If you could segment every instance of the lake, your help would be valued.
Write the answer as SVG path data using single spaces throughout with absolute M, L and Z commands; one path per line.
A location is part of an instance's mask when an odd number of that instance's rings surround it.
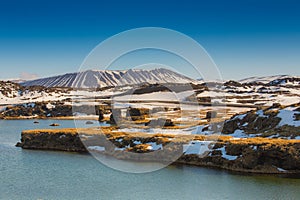
M 34 124 L 32 120 L 0 120 L 0 199 L 118 199 L 127 200 L 143 199 L 147 200 L 160 199 L 260 199 L 300 199 L 300 177 L 283 177 L 267 175 L 253 175 L 230 173 L 226 171 L 190 166 L 178 166 L 173 165 L 157 171 L 141 174 L 134 174 L 117 171 L 105 166 L 88 154 L 73 153 L 49 151 L 23 150 L 14 146 L 20 139 L 21 131 L 25 129 L 46 128 L 50 128 L 49 125 L 53 123 L 57 123 L 61 126 L 54 128 L 70 128 L 75 127 L 73 120 L 39 120 L 40 124 Z M 86 125 L 84 119 L 78 123 L 83 127 L 94 126 L 97 124 Z

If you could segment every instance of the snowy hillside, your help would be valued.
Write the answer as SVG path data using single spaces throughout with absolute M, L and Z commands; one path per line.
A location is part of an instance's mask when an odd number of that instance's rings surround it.
M 28 81 L 21 83 L 24 86 L 30 86 L 37 85 L 47 87 L 61 87 L 84 88 L 93 88 L 113 86 L 128 85 L 138 84 L 145 83 L 184 83 L 193 81 L 193 80 L 185 76 L 179 74 L 167 69 L 159 68 L 160 69 L 146 70 L 138 70 L 116 71 L 104 70 L 100 71 L 95 70 L 91 70 L 75 73 L 71 73 L 63 75 L 51 77 Z
M 276 75 L 278 76 L 274 76 L 258 77 L 251 77 L 240 80 L 239 82 L 243 84 L 248 83 L 259 83 L 273 85 L 279 85 L 286 84 L 299 85 L 300 81 L 300 77 L 298 76 L 280 75 Z
M 234 81 L 228 81 L 223 84 L 215 83 L 215 86 L 208 89 L 204 87 L 197 90 L 195 92 L 199 101 L 207 101 L 207 99 L 220 99 L 219 101 L 229 104 L 233 104 L 263 106 L 270 106 L 274 103 L 279 103 L 283 105 L 288 105 L 298 103 L 300 102 L 300 78 L 296 77 L 288 76 L 277 76 L 272 78 L 268 78 L 254 79 L 255 78 L 244 79 L 243 83 L 238 82 Z
M 20 94 L 19 90 L 20 91 L 22 87 L 19 84 L 8 81 L 0 81 L 0 98 L 12 98 L 16 97 Z
M 250 111 L 246 113 L 237 115 L 226 121 L 223 128 L 223 133 L 228 134 L 235 137 L 264 137 L 275 138 L 296 139 L 300 139 L 300 104 L 295 104 L 288 106 L 273 106 L 263 110 L 261 109 L 254 111 Z
M 19 84 L 8 81 L 0 81 L 0 105 L 5 105 L 18 104 L 34 102 L 49 101 L 54 101 L 66 99 L 71 97 L 72 93 L 72 91 L 68 88 L 61 89 L 55 88 L 47 88 L 39 86 L 24 87 Z

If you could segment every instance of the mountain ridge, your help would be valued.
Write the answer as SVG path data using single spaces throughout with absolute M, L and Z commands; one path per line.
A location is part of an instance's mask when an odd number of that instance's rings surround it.
M 145 83 L 167 83 L 171 82 L 178 83 L 184 83 L 194 81 L 194 80 L 190 78 L 170 70 L 162 68 L 156 68 L 158 69 L 146 70 L 142 69 L 134 70 L 131 69 L 127 70 L 88 70 L 80 72 L 68 73 L 60 75 L 33 80 L 27 81 L 20 83 L 21 85 L 26 86 L 31 86 L 35 85 L 47 87 L 61 87 L 84 88 L 93 88 L 113 86 L 126 85 L 131 85 Z
M 276 80 L 280 80 L 293 78 L 296 79 L 300 79 L 300 76 L 288 75 L 273 75 L 269 76 L 254 76 L 238 80 L 237 82 L 242 83 L 259 83 L 268 84 Z

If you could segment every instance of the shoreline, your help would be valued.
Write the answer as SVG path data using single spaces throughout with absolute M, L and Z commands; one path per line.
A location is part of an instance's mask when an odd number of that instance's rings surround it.
M 273 176 L 288 177 L 292 176 L 292 178 L 299 178 L 300 180 L 300 171 L 294 172 L 291 171 L 283 173 L 281 172 L 264 172 L 258 171 L 252 170 L 254 171 L 244 170 L 233 170 L 229 168 L 223 168 L 219 166 L 209 165 L 203 165 L 192 163 L 182 162 L 176 161 L 168 165 L 173 166 L 181 166 L 200 167 L 215 170 L 222 171 L 235 175 L 246 175 L 251 176 L 255 175 L 264 176 L 264 175 L 269 176 Z M 90 152 L 86 151 L 81 152 L 77 151 L 71 151 L 48 149 L 47 150 L 43 149 L 30 149 L 26 148 L 25 151 L 38 151 L 61 152 L 73 154 L 77 154 L 89 156 L 93 156 Z M 147 161 L 127 160 L 123 160 L 126 161 L 139 162 L 148 163 L 152 163 L 156 161 Z M 103 154 L 103 156 L 105 156 L 109 157 L 113 159 L 117 159 L 116 158 L 110 155 Z

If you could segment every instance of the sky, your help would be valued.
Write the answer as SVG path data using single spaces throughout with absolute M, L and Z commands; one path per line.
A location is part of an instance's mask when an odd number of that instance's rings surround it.
M 62 1 L 53 0 L 35 1 L 31 0 L 23 1 L 12 0 L 8 1 L 2 0 L 0 4 L 0 79 L 19 78 L 28 79 L 55 75 L 78 71 L 86 56 L 101 42 L 114 35 L 127 30 L 143 27 L 161 27 L 178 31 L 190 37 L 199 43 L 205 49 L 217 66 L 223 79 L 240 79 L 253 76 L 261 76 L 285 74 L 294 75 L 300 75 L 300 3 L 296 0 L 273 1 L 251 0 L 235 1 L 231 0 L 223 1 L 212 0 L 208 1 L 158 1 L 154 0 L 148 1 L 93 1 L 89 0 L 81 1 Z M 183 69 L 185 74 L 194 78 L 198 78 L 192 71 Z

